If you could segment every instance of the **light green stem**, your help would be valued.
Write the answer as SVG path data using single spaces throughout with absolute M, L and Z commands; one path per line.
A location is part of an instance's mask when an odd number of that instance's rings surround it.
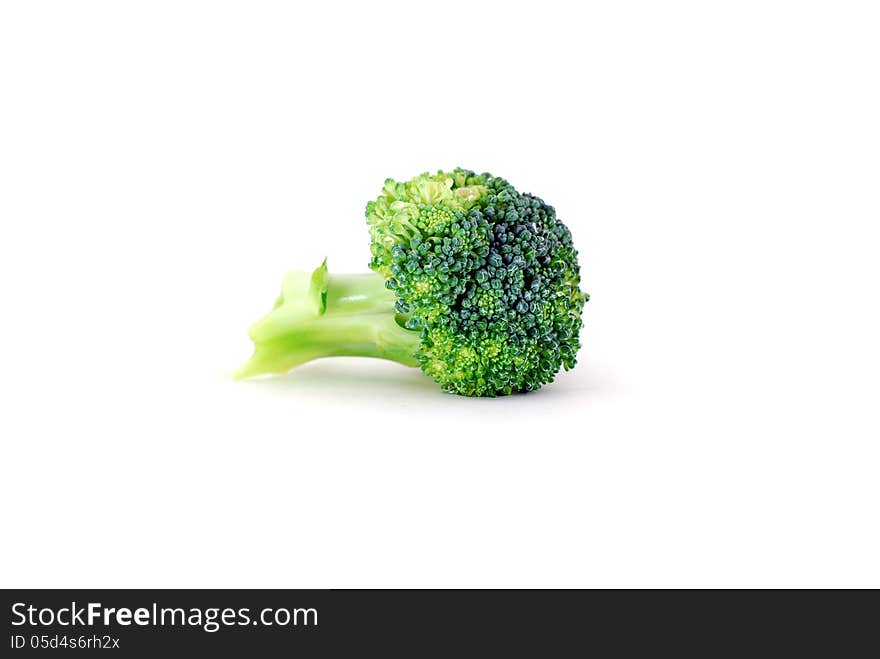
M 419 332 L 406 329 L 398 322 L 394 294 L 386 289 L 383 278 L 377 274 L 354 275 L 335 275 L 326 273 L 326 266 L 321 267 L 310 278 L 304 273 L 291 273 L 285 280 L 284 290 L 274 310 L 251 328 L 250 334 L 255 346 L 253 357 L 235 374 L 238 379 L 269 373 L 284 373 L 306 362 L 323 357 L 340 356 L 356 356 L 388 359 L 409 366 L 419 366 L 414 355 L 420 344 Z

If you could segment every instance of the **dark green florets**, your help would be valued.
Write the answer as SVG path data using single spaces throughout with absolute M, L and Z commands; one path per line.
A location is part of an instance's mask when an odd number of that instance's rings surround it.
M 387 179 L 381 197 L 367 205 L 366 214 L 371 234 L 372 269 L 386 277 L 388 288 L 395 290 L 400 321 L 408 328 L 421 331 L 421 344 L 417 357 L 423 371 L 435 379 L 445 390 L 468 396 L 489 396 L 534 390 L 551 381 L 562 366 L 569 370 L 575 365 L 583 304 L 589 297 L 580 291 L 577 256 L 568 228 L 556 218 L 554 209 L 532 195 L 517 192 L 505 179 L 458 169 L 451 172 L 421 175 L 405 183 Z

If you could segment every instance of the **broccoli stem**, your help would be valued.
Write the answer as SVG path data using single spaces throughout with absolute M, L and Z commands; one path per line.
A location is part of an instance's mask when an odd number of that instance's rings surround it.
M 384 278 L 375 274 L 327 274 L 325 268 L 321 287 L 309 289 L 307 273 L 290 273 L 285 281 L 285 288 L 273 311 L 249 329 L 255 345 L 254 355 L 235 375 L 238 379 L 269 373 L 284 373 L 299 365 L 315 359 L 334 356 L 355 356 L 387 359 L 408 366 L 419 366 L 414 355 L 420 344 L 420 332 L 406 329 L 398 322 L 394 294 L 385 287 Z

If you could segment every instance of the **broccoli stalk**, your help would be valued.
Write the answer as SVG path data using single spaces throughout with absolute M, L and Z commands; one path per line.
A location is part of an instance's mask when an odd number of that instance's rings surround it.
M 272 311 L 248 329 L 255 346 L 253 356 L 235 375 L 238 379 L 269 373 L 284 373 L 301 364 L 319 358 L 334 356 L 354 356 L 383 358 L 416 368 L 420 364 L 415 356 L 420 346 L 420 332 L 403 328 L 405 318 L 395 309 L 396 295 L 386 287 L 384 278 L 377 274 L 328 274 L 326 260 L 314 272 L 292 271 L 285 276 L 281 293 Z

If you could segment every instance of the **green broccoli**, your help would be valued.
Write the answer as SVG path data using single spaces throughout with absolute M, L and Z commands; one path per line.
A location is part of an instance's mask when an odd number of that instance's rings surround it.
M 552 381 L 561 367 L 572 369 L 576 362 L 583 305 L 590 297 L 579 289 L 579 266 L 568 228 L 556 218 L 554 209 L 530 194 L 520 193 L 504 179 L 460 169 L 449 172 L 425 173 L 403 183 L 388 179 L 379 198 L 367 204 L 366 215 L 370 231 L 373 275 L 337 275 L 329 273 L 325 262 L 312 273 L 290 272 L 272 312 L 249 329 L 256 348 L 252 358 L 238 373 L 239 377 L 285 372 L 305 362 L 327 356 L 374 356 L 420 368 L 446 391 L 467 396 L 494 396 L 534 390 Z

